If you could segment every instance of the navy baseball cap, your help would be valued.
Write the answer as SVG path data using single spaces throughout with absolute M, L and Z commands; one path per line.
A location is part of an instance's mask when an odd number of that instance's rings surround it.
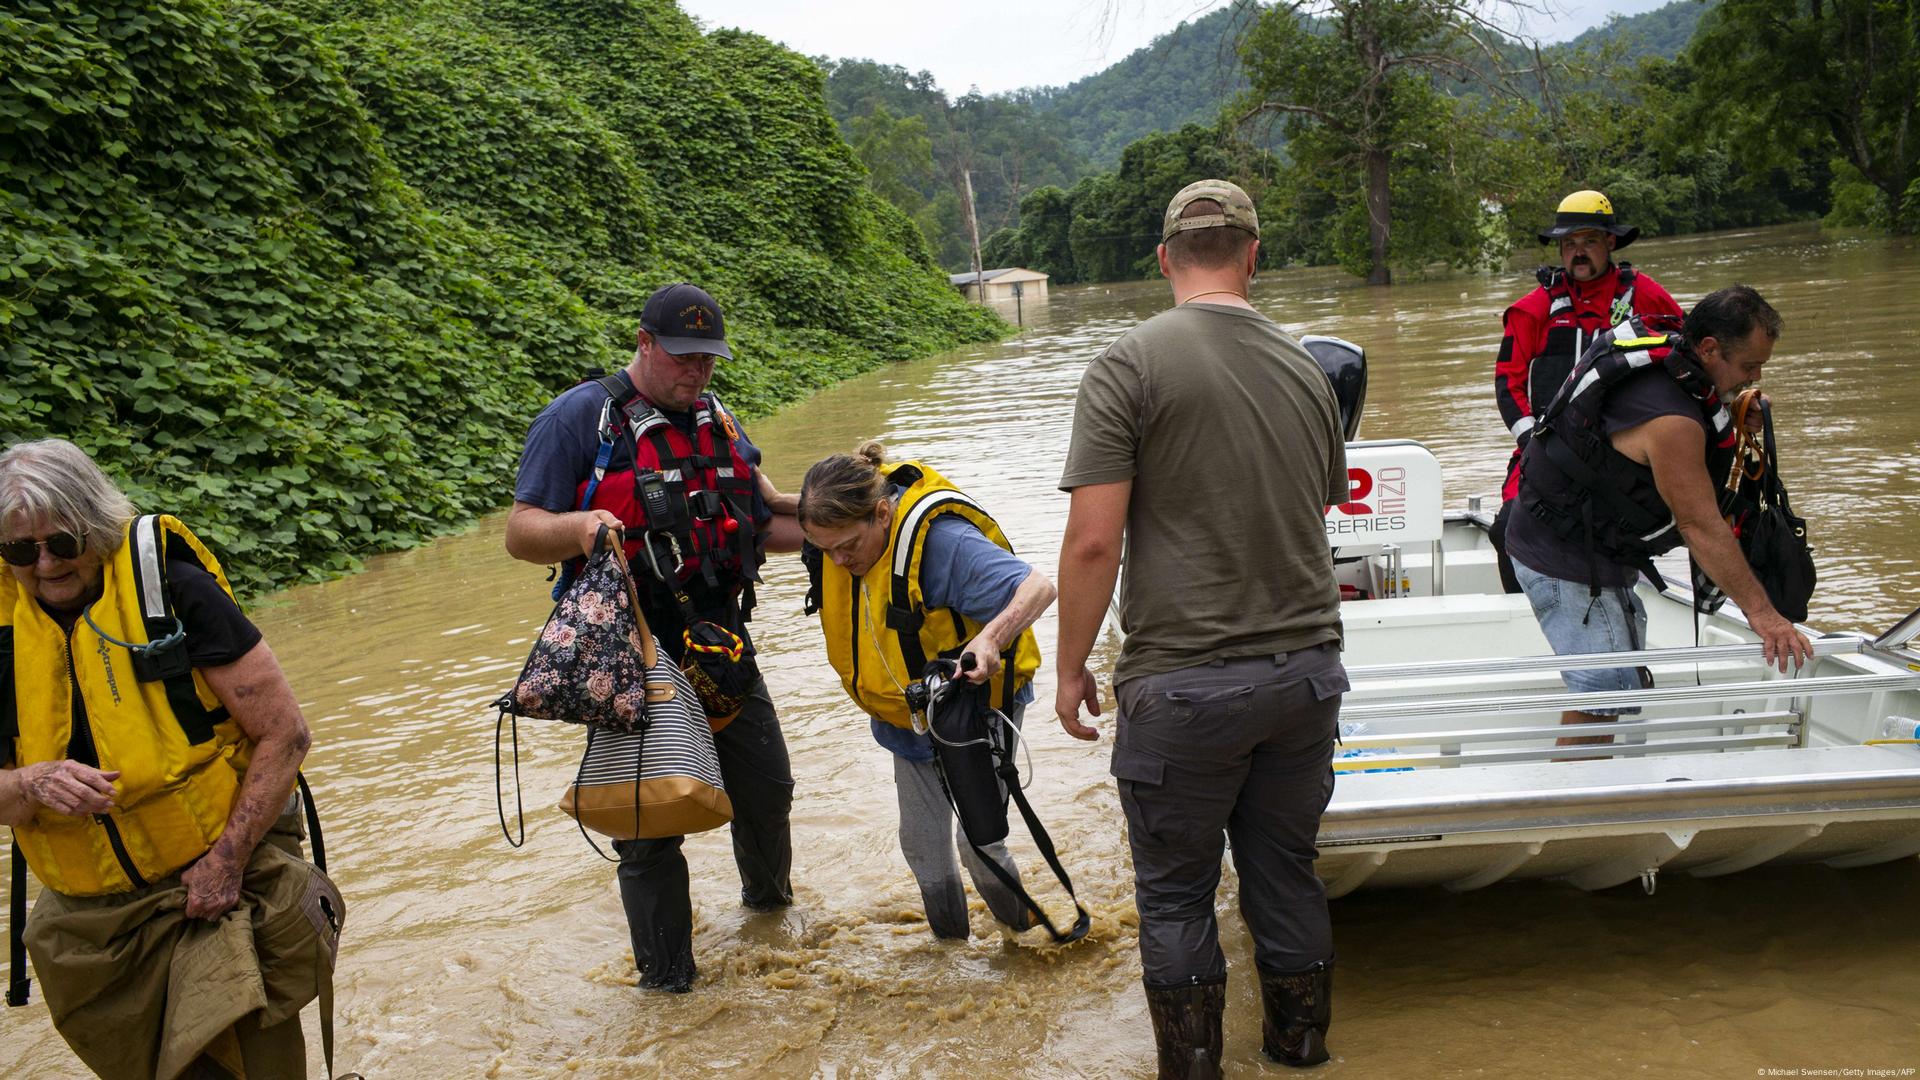
M 724 337 L 724 322 L 718 305 L 707 291 L 685 282 L 664 286 L 652 293 L 644 307 L 640 327 L 654 337 L 657 344 L 670 354 L 704 353 L 727 359 L 733 358 Z

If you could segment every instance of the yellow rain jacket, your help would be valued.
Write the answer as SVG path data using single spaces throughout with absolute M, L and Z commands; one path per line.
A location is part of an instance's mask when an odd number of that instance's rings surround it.
M 911 461 L 894 466 L 888 480 L 905 488 L 894 511 L 887 548 L 867 573 L 858 579 L 826 559 L 820 560 L 819 612 L 830 662 L 854 702 L 869 715 L 900 728 L 913 727 L 903 688 L 921 677 L 926 661 L 940 656 L 953 657 L 985 626 L 951 609 L 925 609 L 919 578 L 929 522 L 943 514 L 957 514 L 971 523 L 996 544 L 1011 553 L 1014 549 L 993 519 L 929 466 Z M 1041 662 L 1037 640 L 1029 627 L 1001 654 L 1002 670 L 991 683 L 991 704 L 1002 711 L 1010 708 L 1017 691 L 1031 681 Z
M 197 559 L 231 596 L 231 589 L 216 558 L 182 523 L 169 515 L 137 518 L 103 569 L 104 592 L 68 634 L 8 575 L 0 575 L 0 654 L 10 638 L 13 701 L 18 729 L 12 750 L 14 766 L 69 758 L 77 719 L 87 727 L 101 770 L 119 770 L 113 811 L 79 818 L 42 808 L 30 822 L 14 827 L 15 840 L 36 878 L 66 896 L 85 897 L 126 892 L 160 880 L 201 856 L 222 835 L 253 748 L 201 676 L 188 665 L 184 639 L 142 656 L 108 637 L 138 646 L 165 640 L 177 626 L 163 583 L 167 550 Z

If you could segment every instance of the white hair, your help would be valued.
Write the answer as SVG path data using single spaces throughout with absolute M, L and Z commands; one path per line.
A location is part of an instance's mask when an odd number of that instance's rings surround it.
M 105 553 L 117 550 L 136 511 L 132 503 L 81 447 L 63 439 L 52 438 L 18 443 L 0 453 L 0 531 L 21 528 L 26 521 L 39 520 L 60 529 L 88 537 L 88 548 Z

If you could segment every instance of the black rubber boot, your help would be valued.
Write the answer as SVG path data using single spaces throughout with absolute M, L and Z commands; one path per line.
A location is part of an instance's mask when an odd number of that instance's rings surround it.
M 1225 1001 L 1225 983 L 1183 985 L 1164 989 L 1146 988 L 1146 994 L 1158 1049 L 1158 1080 L 1219 1080 L 1222 1049 L 1222 1019 Z
M 1263 1030 L 1263 1051 L 1272 1060 L 1291 1067 L 1311 1067 L 1330 1060 L 1326 1040 L 1331 1017 L 1331 992 L 1333 960 L 1329 958 L 1298 972 L 1260 972 L 1264 1015 Z

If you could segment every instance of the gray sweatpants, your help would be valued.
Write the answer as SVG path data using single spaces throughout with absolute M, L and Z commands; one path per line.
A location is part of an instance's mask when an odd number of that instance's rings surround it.
M 893 754 L 900 819 L 900 848 L 919 886 L 929 927 L 936 937 L 966 939 L 970 933 L 967 903 L 958 870 L 963 862 L 975 888 L 998 921 L 1017 930 L 1027 928 L 1029 918 L 1019 898 L 996 878 L 970 846 L 947 800 L 934 762 L 915 762 Z M 985 851 L 1016 880 L 1019 872 L 1003 841 L 985 847 Z M 1009 713 L 1018 726 L 1021 710 L 1018 706 Z
M 1154 988 L 1221 982 L 1226 975 L 1214 907 L 1225 838 L 1230 838 L 1240 883 L 1241 910 L 1254 940 L 1256 964 L 1265 971 L 1298 971 L 1333 955 L 1325 892 L 1314 870 L 1318 825 L 1334 785 L 1331 765 L 1341 694 L 1349 687 L 1337 645 L 1330 643 L 1286 654 L 1233 659 L 1129 680 L 1118 686 L 1119 714 L 1112 764 L 1128 826 L 1135 873 L 1144 982 Z

